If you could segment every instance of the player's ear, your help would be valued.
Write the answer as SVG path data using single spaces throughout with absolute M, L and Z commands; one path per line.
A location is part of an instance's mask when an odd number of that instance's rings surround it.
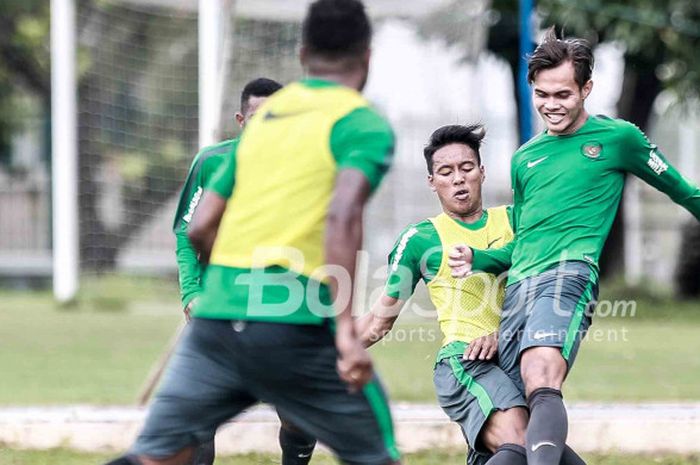
M 481 165 L 480 167 L 481 177 L 480 175 L 481 180 L 481 184 L 483 184 L 485 182 L 486 176 L 485 169 L 484 165 Z
M 235 114 L 235 118 L 240 128 L 242 128 L 244 127 L 245 119 L 244 115 L 240 112 L 238 112 Z
M 436 188 L 433 183 L 434 178 L 433 177 L 430 173 L 427 178 L 430 189 L 434 192 L 436 191 Z
M 582 88 L 582 91 L 583 99 L 586 99 L 592 90 L 593 85 L 593 81 L 592 80 L 588 80 L 584 85 Z

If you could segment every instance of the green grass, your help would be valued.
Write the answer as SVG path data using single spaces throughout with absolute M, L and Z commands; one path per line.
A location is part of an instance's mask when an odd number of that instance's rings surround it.
M 0 465 L 48 465 L 61 464 L 82 465 L 94 465 L 114 457 L 114 454 L 79 453 L 63 449 L 56 449 L 41 451 L 32 451 L 0 449 Z M 588 465 L 700 465 L 700 456 L 664 455 L 589 455 L 583 456 L 587 461 Z M 450 465 L 464 465 L 464 453 L 457 451 L 431 451 L 404 455 L 403 463 L 410 465 L 431 465 L 435 464 Z M 217 457 L 216 465 L 274 465 L 279 463 L 279 456 L 272 454 L 247 454 L 224 457 Z M 334 465 L 339 463 L 329 455 L 316 453 L 312 458 L 311 465 Z
M 56 308 L 48 292 L 31 293 L 6 291 L 0 292 L 0 366 L 4 375 L 0 386 L 0 405 L 25 405 L 78 403 L 101 404 L 133 404 L 153 363 L 157 360 L 181 319 L 177 290 L 173 282 L 112 279 L 92 280 L 84 286 L 79 305 L 66 309 Z M 646 295 L 639 301 L 635 317 L 597 318 L 594 323 L 592 337 L 584 343 L 571 376 L 564 387 L 568 401 L 667 401 L 700 400 L 700 337 L 700 302 L 675 302 Z M 370 350 L 393 401 L 435 402 L 431 368 L 441 337 L 436 323 L 405 316 L 386 339 Z

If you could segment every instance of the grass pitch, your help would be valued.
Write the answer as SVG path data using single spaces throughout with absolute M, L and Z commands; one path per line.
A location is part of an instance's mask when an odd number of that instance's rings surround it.
M 104 280 L 84 284 L 80 304 L 72 308 L 56 308 L 48 292 L 31 293 L 14 291 L 0 291 L 0 363 L 4 379 L 0 384 L 0 405 L 95 404 L 133 404 L 151 367 L 161 354 L 182 318 L 175 282 Z M 638 300 L 635 315 L 599 317 L 595 319 L 589 339 L 584 342 L 574 369 L 564 388 L 568 401 L 684 401 L 700 399 L 700 340 L 700 301 L 682 303 L 645 296 Z M 440 339 L 439 329 L 434 322 L 402 316 L 393 332 L 370 350 L 393 401 L 435 402 L 432 380 L 432 367 Z

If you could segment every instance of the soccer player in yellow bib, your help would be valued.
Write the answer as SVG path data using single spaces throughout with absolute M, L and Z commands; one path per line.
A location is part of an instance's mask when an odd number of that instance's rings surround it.
M 504 295 L 504 278 L 481 272 L 462 279 L 452 278 L 447 256 L 455 245 L 465 243 L 485 249 L 502 247 L 514 239 L 511 206 L 484 209 L 482 205 L 482 184 L 485 179 L 485 171 L 481 162 L 480 147 L 484 132 L 482 126 L 448 125 L 435 130 L 424 150 L 430 188 L 438 195 L 443 211 L 437 216 L 409 226 L 401 234 L 389 256 L 389 274 L 384 292 L 370 312 L 359 318 L 356 324 L 365 345 L 372 345 L 390 331 L 404 304 L 411 296 L 419 280 L 425 280 L 444 338 L 435 364 L 434 381 L 439 403 L 450 419 L 459 424 L 469 445 L 468 465 L 525 465 L 525 431 L 528 419 L 527 404 L 518 388 L 492 358 L 497 350 L 497 334 Z M 560 463 L 571 465 L 584 463 L 573 451 L 567 448 Z
M 385 465 L 399 462 L 388 402 L 367 353 L 356 333 L 351 313 L 356 254 L 361 245 L 363 206 L 388 169 L 393 155 L 394 136 L 390 126 L 361 95 L 369 71 L 371 26 L 362 3 L 357 0 L 317 0 L 310 5 L 303 24 L 300 59 L 309 77 L 289 85 L 270 96 L 246 125 L 234 156 L 228 157 L 208 184 L 191 221 L 187 234 L 206 266 L 202 293 L 192 312 L 192 318 L 169 364 L 161 387 L 149 409 L 147 420 L 130 453 L 110 465 L 185 465 L 197 445 L 212 439 L 218 426 L 260 401 L 274 405 L 281 416 L 331 449 L 342 462 L 354 465 Z

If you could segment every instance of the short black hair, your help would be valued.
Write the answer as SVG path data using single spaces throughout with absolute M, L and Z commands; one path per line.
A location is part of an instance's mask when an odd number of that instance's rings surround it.
M 476 154 L 478 164 L 481 165 L 480 147 L 485 134 L 485 130 L 482 124 L 474 124 L 470 125 L 447 125 L 439 128 L 431 134 L 428 145 L 424 149 L 424 155 L 426 162 L 429 175 L 433 175 L 433 157 L 436 151 L 445 146 L 454 143 L 463 144 L 471 148 Z
M 309 52 L 327 58 L 334 59 L 357 55 L 366 51 L 370 45 L 372 30 L 370 22 L 362 2 L 357 0 L 316 0 L 308 9 L 302 28 L 302 42 Z
M 594 62 L 594 57 L 590 43 L 586 39 L 576 38 L 558 39 L 553 25 L 546 31 L 542 41 L 535 50 L 528 60 L 528 82 L 531 83 L 535 80 L 537 73 L 542 70 L 554 68 L 567 61 L 571 62 L 574 68 L 574 78 L 580 89 L 591 79 Z
M 261 77 L 250 81 L 245 86 L 241 94 L 240 107 L 242 113 L 246 112 L 250 97 L 268 97 L 283 87 L 280 83 L 271 79 Z

